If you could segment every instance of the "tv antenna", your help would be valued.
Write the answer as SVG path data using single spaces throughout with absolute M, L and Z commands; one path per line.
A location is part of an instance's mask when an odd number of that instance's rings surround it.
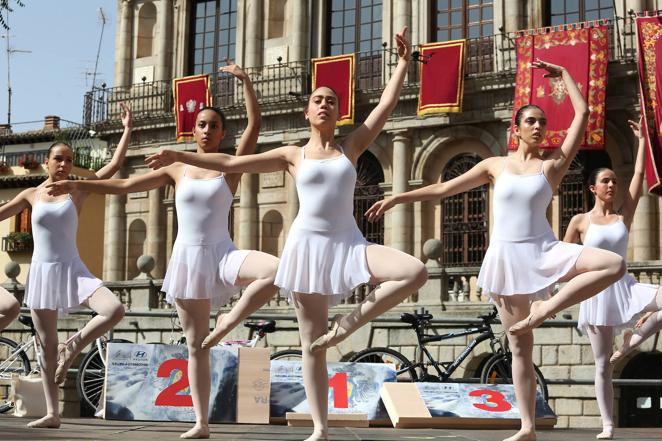
M 99 19 L 101 22 L 101 30 L 96 56 L 95 66 L 92 75 L 92 89 L 94 89 L 97 75 L 99 59 L 100 57 L 101 48 L 105 26 L 107 22 L 107 17 L 105 13 L 101 7 L 98 9 L 99 15 Z
M 28 50 L 24 50 L 16 49 L 12 48 L 10 44 L 10 36 L 8 23 L 9 21 L 9 12 L 7 13 L 6 22 L 7 26 L 5 35 L 1 37 L 6 40 L 7 75 L 7 83 L 8 101 L 7 124 L 9 127 L 11 124 L 11 108 L 12 98 L 11 77 L 11 73 L 10 64 L 11 56 L 16 53 L 32 53 Z

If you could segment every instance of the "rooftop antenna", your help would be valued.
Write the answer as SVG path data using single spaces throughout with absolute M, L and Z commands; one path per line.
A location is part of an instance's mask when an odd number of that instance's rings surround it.
M 104 29 L 107 22 L 107 17 L 105 13 L 101 7 L 99 9 L 99 18 L 101 22 L 101 31 L 99 39 L 98 47 L 96 55 L 96 58 L 94 70 L 92 74 L 92 89 L 94 89 L 96 80 L 98 65 L 100 56 L 101 48 L 103 37 Z
M 5 19 L 6 28 L 5 26 L 6 33 L 3 37 L 6 41 L 7 74 L 7 83 L 8 101 L 7 124 L 9 127 L 11 124 L 11 112 L 12 92 L 11 83 L 10 64 L 11 56 L 15 53 L 32 53 L 28 50 L 13 49 L 10 44 L 10 36 L 8 23 L 9 21 L 9 10 Z

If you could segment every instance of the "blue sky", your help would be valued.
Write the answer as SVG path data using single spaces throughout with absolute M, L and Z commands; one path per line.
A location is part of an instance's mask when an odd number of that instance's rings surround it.
M 64 119 L 76 122 L 82 122 L 83 100 L 84 93 L 92 88 L 92 79 L 101 29 L 99 8 L 103 8 L 107 21 L 104 30 L 96 81 L 98 85 L 105 81 L 109 87 L 113 84 L 116 5 L 117 0 L 23 0 L 25 7 L 19 7 L 12 1 L 14 12 L 9 15 L 10 35 L 10 48 L 17 50 L 28 50 L 32 53 L 14 53 L 11 57 L 12 112 L 11 121 L 15 132 L 40 128 L 41 123 L 27 125 L 14 123 L 42 120 L 45 115 L 57 115 Z M 2 29 L 0 43 L 0 123 L 7 123 L 7 72 L 6 33 Z

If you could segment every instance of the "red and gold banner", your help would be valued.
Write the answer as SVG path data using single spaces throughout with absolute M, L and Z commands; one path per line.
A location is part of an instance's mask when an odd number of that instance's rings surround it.
M 201 108 L 211 105 L 211 99 L 209 75 L 206 74 L 173 79 L 173 91 L 175 103 L 176 129 L 176 137 L 177 141 L 184 141 L 192 139 L 194 126 L 197 115 Z
M 517 65 L 513 118 L 517 109 L 528 104 L 538 105 L 545 111 L 547 119 L 547 131 L 542 146 L 546 148 L 559 148 L 575 115 L 563 81 L 560 77 L 556 78 L 545 78 L 546 71 L 542 69 L 532 69 L 531 64 L 538 58 L 544 61 L 565 67 L 576 82 L 588 104 L 590 112 L 588 125 L 581 145 L 583 149 L 604 149 L 605 102 L 607 81 L 608 47 L 608 27 L 603 23 L 592 22 L 561 26 L 559 30 L 542 29 L 520 33 L 516 41 Z M 513 134 L 513 128 L 511 123 L 509 149 L 513 150 L 517 149 L 517 141 Z
M 641 106 L 645 122 L 644 126 L 647 140 L 646 163 L 646 181 L 650 192 L 662 196 L 662 189 L 660 177 L 662 173 L 662 110 L 659 106 L 662 102 L 662 75 L 660 71 L 662 64 L 657 57 L 657 53 L 662 56 L 662 17 L 637 17 L 636 21 L 638 41 L 638 54 L 640 90 L 640 97 L 643 102 Z M 659 82 L 661 84 L 661 88 L 656 87 Z
M 327 86 L 334 90 L 338 96 L 339 118 L 337 122 L 337 126 L 354 123 L 354 100 L 355 54 L 344 55 L 312 59 L 312 90 L 322 86 Z
M 417 113 L 420 116 L 427 114 L 436 113 L 461 112 L 464 86 L 464 72 L 466 40 L 455 40 L 451 41 L 426 44 L 420 46 L 420 57 L 422 64 L 420 71 L 420 86 Z

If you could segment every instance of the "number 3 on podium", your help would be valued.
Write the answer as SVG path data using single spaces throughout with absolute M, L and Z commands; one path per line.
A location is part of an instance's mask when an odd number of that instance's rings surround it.
M 493 390 L 480 389 L 469 392 L 469 396 L 474 397 L 478 397 L 487 396 L 485 400 L 487 404 L 483 403 L 472 403 L 475 408 L 490 412 L 504 412 L 509 411 L 513 406 L 508 402 L 503 394 L 497 391 Z

